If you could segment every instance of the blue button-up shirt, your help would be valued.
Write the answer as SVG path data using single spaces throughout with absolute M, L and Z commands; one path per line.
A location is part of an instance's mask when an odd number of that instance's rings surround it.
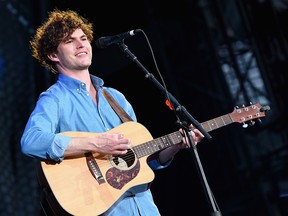
M 98 92 L 97 96 L 98 105 L 94 103 L 86 88 L 86 84 L 76 79 L 60 74 L 59 75 L 57 82 L 44 92 L 40 94 L 38 101 L 28 121 L 21 139 L 21 148 L 23 153 L 34 158 L 45 159 L 50 159 L 60 162 L 64 159 L 62 156 L 70 141 L 71 137 L 61 135 L 60 132 L 71 131 L 98 132 L 97 133 L 105 132 L 120 125 L 122 122 L 102 93 L 102 89 L 105 88 L 134 121 L 136 121 L 136 116 L 131 105 L 122 93 L 113 88 L 104 86 L 103 80 L 95 76 L 91 75 L 92 82 Z M 158 210 L 154 203 L 150 189 L 143 191 L 132 196 L 130 194 L 108 210 L 104 215 L 119 216 L 133 216 L 137 215 L 146 216 L 155 216 L 160 215 Z M 148 163 L 152 170 L 164 168 L 168 163 L 164 166 L 160 165 L 156 159 Z

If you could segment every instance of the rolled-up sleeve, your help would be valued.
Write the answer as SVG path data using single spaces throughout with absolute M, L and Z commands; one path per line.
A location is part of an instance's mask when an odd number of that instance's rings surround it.
M 21 138 L 21 149 L 23 153 L 29 156 L 42 159 L 50 159 L 55 161 L 59 161 L 64 160 L 62 156 L 70 141 L 71 137 L 64 136 L 58 133 L 57 132 L 58 128 L 59 111 L 58 100 L 50 94 L 45 93 L 40 95 L 34 110 L 31 114 L 26 125 L 24 132 Z

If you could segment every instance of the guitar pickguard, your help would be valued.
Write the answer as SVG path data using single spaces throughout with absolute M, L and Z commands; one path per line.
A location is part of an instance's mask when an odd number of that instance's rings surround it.
M 128 150 L 128 152 L 124 155 L 110 156 L 109 160 L 113 167 L 107 170 L 106 175 L 106 179 L 107 181 L 113 188 L 121 190 L 124 186 L 137 176 L 140 170 L 140 164 L 139 160 L 136 160 L 136 158 L 132 150 Z

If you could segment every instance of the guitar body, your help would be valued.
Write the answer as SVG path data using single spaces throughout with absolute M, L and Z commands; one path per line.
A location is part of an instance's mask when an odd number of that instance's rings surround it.
M 86 157 L 71 158 L 63 160 L 60 164 L 48 164 L 44 162 L 41 162 L 41 166 L 44 174 L 55 197 L 62 208 L 72 215 L 92 215 L 94 216 L 103 213 L 119 200 L 121 200 L 121 196 L 129 189 L 134 189 L 134 186 L 138 186 L 143 185 L 143 190 L 147 189 L 146 184 L 151 182 L 154 178 L 154 174 L 147 163 L 147 157 L 143 157 L 139 159 L 135 157 L 132 164 L 126 166 L 114 164 L 113 159 L 106 155 L 94 154 L 93 155 L 105 180 L 99 183 L 91 173 L 87 165 Z M 148 130 L 140 124 L 135 122 L 126 122 L 121 125 L 107 132 L 108 133 L 120 132 L 130 139 L 133 146 L 146 142 L 153 139 Z M 96 133 L 75 132 L 65 132 L 64 135 L 75 137 L 89 137 L 100 136 Z

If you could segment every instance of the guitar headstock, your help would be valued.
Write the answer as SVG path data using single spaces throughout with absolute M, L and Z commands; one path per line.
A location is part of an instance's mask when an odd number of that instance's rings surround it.
M 254 125 L 255 121 L 253 120 L 257 119 L 260 120 L 260 118 L 265 117 L 268 110 L 270 110 L 270 107 L 268 106 L 261 106 L 261 105 L 257 103 L 252 105 L 240 108 L 235 108 L 233 112 L 230 115 L 231 118 L 233 122 L 243 123 L 244 128 L 245 127 L 249 126 L 245 123 L 248 122 L 250 123 L 250 125 Z

